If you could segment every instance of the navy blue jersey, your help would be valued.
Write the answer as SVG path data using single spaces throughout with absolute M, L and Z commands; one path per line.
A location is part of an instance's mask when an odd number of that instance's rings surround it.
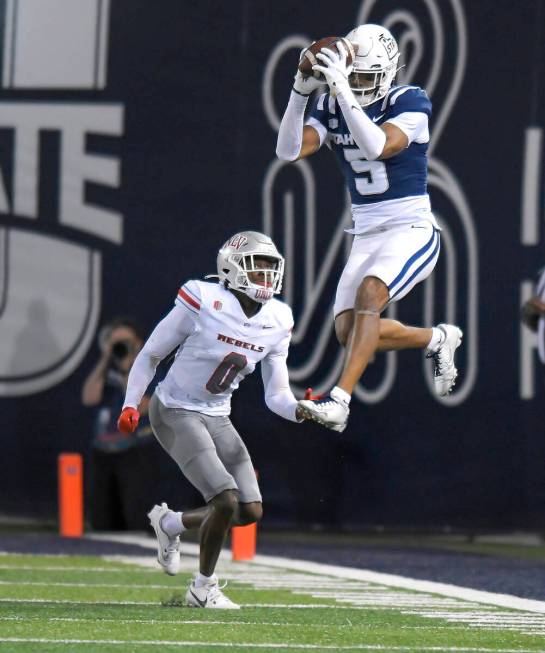
M 331 98 L 329 92 L 319 96 L 308 117 L 317 119 L 327 130 L 329 144 L 336 154 L 350 192 L 352 204 L 367 204 L 427 194 L 427 155 L 428 143 L 419 143 L 413 142 L 404 150 L 391 158 L 381 161 L 368 161 L 354 142 L 337 101 Z M 419 112 L 431 116 L 431 103 L 425 91 L 416 86 L 396 86 L 391 88 L 385 97 L 364 108 L 365 112 L 378 126 L 406 112 Z

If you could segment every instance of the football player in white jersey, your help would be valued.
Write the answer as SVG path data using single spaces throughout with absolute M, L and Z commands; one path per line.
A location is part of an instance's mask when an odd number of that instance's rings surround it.
M 366 24 L 353 29 L 346 37 L 356 48 L 353 64 L 347 65 L 347 50 L 338 40 L 337 49 L 322 48 L 313 69 L 323 75 L 330 89 L 318 96 L 305 121 L 305 110 L 310 94 L 324 83 L 312 76 L 304 77 L 299 70 L 280 126 L 276 152 L 280 159 L 292 161 L 312 155 L 325 143 L 336 154 L 351 196 L 354 239 L 350 255 L 338 285 L 334 309 L 335 328 L 338 340 L 347 350 L 343 372 L 337 384 L 325 398 L 304 400 L 300 403 L 305 415 L 334 430 L 343 431 L 348 420 L 350 396 L 376 350 L 423 348 L 434 361 L 435 390 L 438 395 L 446 395 L 453 387 L 457 373 L 453 355 L 461 340 L 462 332 L 457 326 L 444 324 L 428 329 L 409 327 L 393 320 L 379 318 L 388 303 L 402 298 L 418 283 L 426 278 L 435 267 L 440 247 L 440 230 L 431 211 L 427 187 L 427 150 L 429 139 L 428 119 L 431 115 L 431 103 L 424 90 L 414 86 L 393 86 L 399 55 L 397 43 L 390 32 L 380 25 Z
M 149 418 L 156 437 L 188 479 L 203 495 L 206 506 L 183 512 L 171 511 L 165 503 L 153 507 L 148 516 L 158 539 L 158 560 L 167 574 L 177 574 L 180 563 L 180 536 L 186 529 L 200 529 L 200 571 L 187 590 L 186 601 L 192 607 L 235 609 L 239 607 L 222 593 L 214 572 L 220 551 L 230 527 L 256 522 L 262 517 L 262 500 L 252 462 L 245 445 L 229 419 L 231 395 L 260 362 L 267 406 L 278 415 L 295 422 L 304 419 L 290 388 L 286 362 L 293 324 L 291 308 L 274 297 L 281 289 L 285 261 L 271 239 L 262 233 L 246 231 L 235 235 L 220 249 L 217 259 L 218 283 L 190 280 L 180 288 L 174 307 L 156 327 L 136 359 L 129 375 L 125 403 L 117 425 L 123 432 L 133 432 L 138 423 L 138 407 L 160 361 L 177 348 L 175 358 L 164 380 L 159 383 L 150 403 Z

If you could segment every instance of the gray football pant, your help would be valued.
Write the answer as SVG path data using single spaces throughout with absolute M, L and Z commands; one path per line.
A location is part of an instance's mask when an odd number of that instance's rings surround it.
M 209 416 L 199 412 L 176 408 L 166 408 L 154 393 L 150 403 L 149 410 L 150 422 L 156 437 L 162 446 L 178 465 L 185 476 L 201 493 L 207 502 L 223 491 L 229 489 L 238 490 L 240 502 L 245 503 L 262 501 L 253 465 L 246 447 L 230 420 L 228 416 Z

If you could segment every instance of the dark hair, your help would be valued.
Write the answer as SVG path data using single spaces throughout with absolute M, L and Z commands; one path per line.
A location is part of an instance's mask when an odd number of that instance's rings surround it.
M 146 332 L 142 324 L 136 319 L 131 316 L 121 315 L 120 316 L 116 316 L 104 325 L 104 328 L 111 333 L 115 329 L 121 327 L 126 327 L 132 330 L 140 340 L 145 341 L 146 337 Z

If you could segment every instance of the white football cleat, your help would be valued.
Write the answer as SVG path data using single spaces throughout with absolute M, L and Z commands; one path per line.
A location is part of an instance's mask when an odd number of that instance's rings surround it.
M 240 609 L 240 605 L 236 604 L 224 595 L 217 581 L 196 588 L 194 580 L 190 585 L 186 594 L 186 603 L 188 607 L 218 609 Z
M 161 522 L 162 518 L 170 511 L 166 503 L 162 503 L 161 506 L 155 505 L 148 514 L 151 524 L 156 534 L 158 546 L 158 553 L 157 560 L 167 574 L 173 576 L 177 574 L 180 568 L 180 541 L 179 536 L 171 537 L 162 529 Z
M 434 381 L 435 391 L 438 396 L 445 396 L 449 394 L 455 384 L 457 372 L 454 362 L 455 351 L 460 346 L 463 334 L 460 328 L 454 325 L 444 324 L 440 324 L 436 327 L 446 336 L 436 352 L 428 352 L 427 357 L 433 359 L 434 369 Z
M 306 418 L 311 419 L 332 430 L 339 432 L 343 432 L 346 427 L 349 414 L 349 406 L 341 397 L 336 394 L 334 388 L 329 395 L 327 395 L 321 399 L 311 400 L 304 399 L 298 402 L 301 411 Z

